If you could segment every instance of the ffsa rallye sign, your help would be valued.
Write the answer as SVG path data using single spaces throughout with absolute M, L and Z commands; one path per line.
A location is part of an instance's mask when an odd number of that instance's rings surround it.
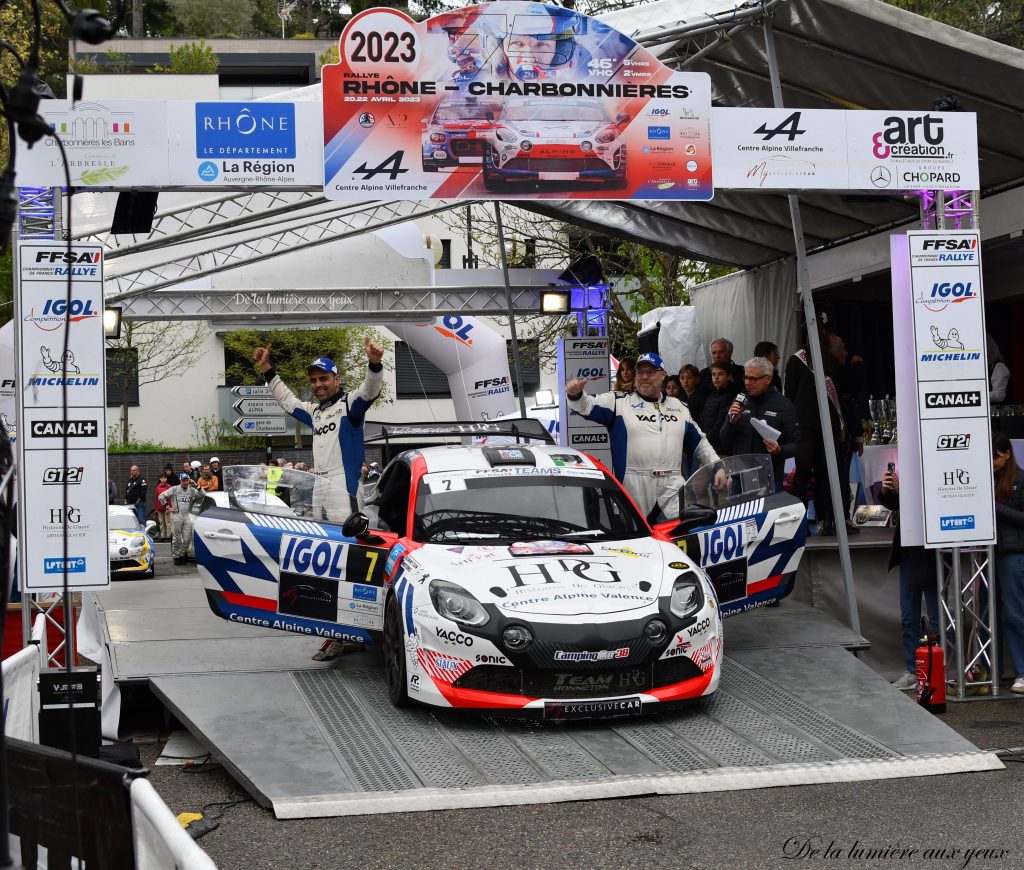
M 575 10 L 529 2 L 496 2 L 460 9 L 418 23 L 396 9 L 375 8 L 353 16 L 339 40 L 340 63 L 323 67 L 325 196 L 334 200 L 468 198 L 707 200 L 713 196 L 710 132 L 710 79 L 706 74 L 674 72 L 628 37 Z

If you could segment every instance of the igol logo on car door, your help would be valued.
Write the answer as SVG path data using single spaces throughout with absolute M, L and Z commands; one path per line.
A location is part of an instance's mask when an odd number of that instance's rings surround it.
M 743 525 L 738 523 L 698 532 L 700 539 L 700 551 L 703 565 L 715 565 L 745 557 L 745 545 Z

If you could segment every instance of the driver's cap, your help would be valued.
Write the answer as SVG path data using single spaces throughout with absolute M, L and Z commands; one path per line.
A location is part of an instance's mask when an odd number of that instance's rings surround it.
M 657 369 L 664 369 L 662 358 L 657 353 L 651 352 L 645 352 L 639 356 L 636 362 L 637 367 L 642 364 L 647 364 L 652 366 Z
M 319 369 L 327 373 L 337 375 L 338 373 L 338 368 L 332 359 L 325 357 L 320 357 L 311 362 L 307 367 L 307 372 L 311 371 L 315 369 Z

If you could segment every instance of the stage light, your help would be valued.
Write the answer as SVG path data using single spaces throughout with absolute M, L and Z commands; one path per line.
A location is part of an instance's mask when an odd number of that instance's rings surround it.
M 104 337 L 107 339 L 119 339 L 121 335 L 122 307 L 105 307 L 103 321 L 104 329 Z
M 535 395 L 535 400 L 534 409 L 552 408 L 557 407 L 553 391 L 549 389 L 539 389 Z
M 545 289 L 541 291 L 540 300 L 540 309 L 542 313 L 555 315 L 562 314 L 568 314 L 570 310 L 570 290 Z

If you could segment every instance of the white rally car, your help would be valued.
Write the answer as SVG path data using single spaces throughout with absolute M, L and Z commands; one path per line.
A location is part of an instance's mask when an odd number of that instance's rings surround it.
M 716 509 L 691 506 L 683 520 L 654 533 L 613 476 L 585 453 L 548 444 L 514 445 L 433 447 L 401 453 L 387 466 L 371 504 L 372 522 L 357 514 L 343 525 L 325 514 L 340 501 L 327 494 L 328 481 L 291 471 L 274 484 L 293 514 L 284 517 L 278 506 L 263 514 L 254 495 L 262 469 L 226 468 L 226 490 L 246 493 L 228 509 L 207 503 L 195 520 L 195 550 L 211 608 L 226 620 L 382 645 L 390 697 L 397 705 L 413 700 L 435 706 L 556 718 L 595 717 L 650 711 L 716 691 L 722 658 L 722 611 L 707 573 L 670 540 L 716 523 Z M 740 557 L 744 569 L 758 542 L 748 536 L 751 514 L 729 525 L 713 558 Z M 776 574 L 750 598 L 765 601 L 786 594 L 800 554 L 791 550 Z M 749 500 L 749 483 L 731 476 L 730 491 Z M 741 604 L 736 580 L 729 579 L 734 604 Z
M 613 188 L 625 186 L 627 179 L 627 155 L 623 133 L 630 117 L 622 112 L 612 121 L 600 100 L 586 99 L 550 101 L 522 98 L 509 99 L 493 128 L 479 134 L 487 138 L 489 145 L 484 149 L 483 180 L 487 190 L 503 190 L 509 182 L 569 182 L 576 183 L 599 182 Z

